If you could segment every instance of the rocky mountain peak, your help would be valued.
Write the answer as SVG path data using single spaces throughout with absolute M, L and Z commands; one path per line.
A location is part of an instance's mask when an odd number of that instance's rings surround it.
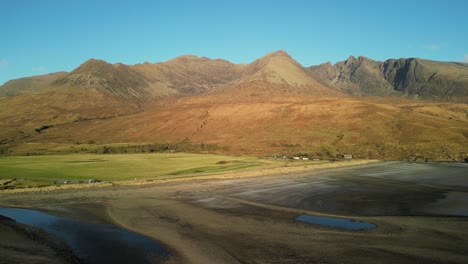
M 90 70 L 93 69 L 97 69 L 105 67 L 112 67 L 112 64 L 109 63 L 103 60 L 91 58 L 92 59 L 89 59 L 76 68 L 73 72 L 84 71 Z
M 286 51 L 282 50 L 277 50 L 279 51 L 272 52 L 265 55 L 264 57 L 270 57 L 283 56 L 291 58 L 291 57 Z
M 344 61 L 345 66 L 346 65 L 349 65 L 354 63 L 356 62 L 356 58 L 354 56 L 350 55 L 347 60 Z
M 103 90 L 111 94 L 130 99 L 138 98 L 138 99 L 147 97 L 147 92 L 144 88 L 148 86 L 144 76 L 127 65 L 123 64 L 117 64 L 113 65 L 102 60 L 90 59 L 65 76 L 54 81 L 52 85 L 57 86 L 77 88 L 95 88 Z

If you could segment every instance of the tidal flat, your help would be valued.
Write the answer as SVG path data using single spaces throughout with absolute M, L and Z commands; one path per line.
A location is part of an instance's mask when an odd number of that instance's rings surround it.
M 116 185 L 98 188 L 89 188 L 38 193 L 0 193 L 0 206 L 29 208 L 94 223 L 109 223 L 144 235 L 155 240 L 170 250 L 171 256 L 163 263 L 466 263 L 468 242 L 468 218 L 465 213 L 468 209 L 468 164 L 446 163 L 377 162 L 365 165 L 326 169 L 311 169 L 307 171 L 273 174 L 254 177 L 239 177 L 193 178 L 131 186 Z M 374 224 L 375 228 L 363 230 L 349 230 L 296 221 L 297 217 L 304 214 L 327 217 L 353 219 Z M 0 257 L 5 251 L 1 247 Z

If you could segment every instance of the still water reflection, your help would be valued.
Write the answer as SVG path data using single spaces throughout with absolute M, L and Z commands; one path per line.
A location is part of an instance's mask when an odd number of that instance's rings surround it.
M 59 217 L 33 210 L 13 208 L 6 208 L 0 207 L 0 214 L 8 217 L 20 223 L 40 228 L 65 240 L 78 258 L 84 263 L 92 264 L 96 263 L 157 263 L 157 260 L 169 256 L 169 252 L 156 242 L 142 235 L 111 225 L 101 225 L 88 223 L 74 219 Z
M 376 228 L 376 225 L 371 223 L 355 220 L 343 218 L 331 217 L 318 216 L 306 215 L 301 215 L 296 218 L 296 220 L 308 223 L 320 225 L 330 227 L 343 229 L 357 231 L 355 230 L 360 230 Z

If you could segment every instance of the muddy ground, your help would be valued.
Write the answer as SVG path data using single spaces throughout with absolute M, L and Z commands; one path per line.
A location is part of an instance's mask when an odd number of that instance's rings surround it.
M 465 263 L 468 258 L 468 219 L 463 212 L 467 212 L 468 178 L 467 167 L 462 164 L 383 162 L 355 167 L 324 170 L 234 179 L 195 179 L 135 186 L 115 186 L 37 193 L 0 194 L 0 206 L 10 206 L 34 208 L 58 215 L 71 217 L 98 223 L 110 222 L 153 238 L 167 247 L 173 255 L 166 262 L 173 263 Z M 349 231 L 298 222 L 294 219 L 302 213 L 345 216 L 377 224 L 377 228 L 358 231 Z

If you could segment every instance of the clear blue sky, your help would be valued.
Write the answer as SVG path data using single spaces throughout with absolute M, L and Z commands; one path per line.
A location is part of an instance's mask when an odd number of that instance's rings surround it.
M 367 0 L 344 0 L 324 1 L 302 0 L 152 0 L 145 1 L 133 0 L 0 0 L 0 85 L 10 79 L 59 71 L 71 71 L 89 58 L 102 59 L 112 63 L 120 62 L 130 64 L 165 61 L 184 54 L 191 54 L 213 58 L 223 58 L 236 63 L 249 63 L 271 51 L 284 50 L 305 67 L 329 61 L 333 63 L 345 59 L 350 55 L 361 55 L 377 60 L 405 57 L 418 57 L 434 60 L 468 62 L 468 0 L 395 0 L 389 1 Z

